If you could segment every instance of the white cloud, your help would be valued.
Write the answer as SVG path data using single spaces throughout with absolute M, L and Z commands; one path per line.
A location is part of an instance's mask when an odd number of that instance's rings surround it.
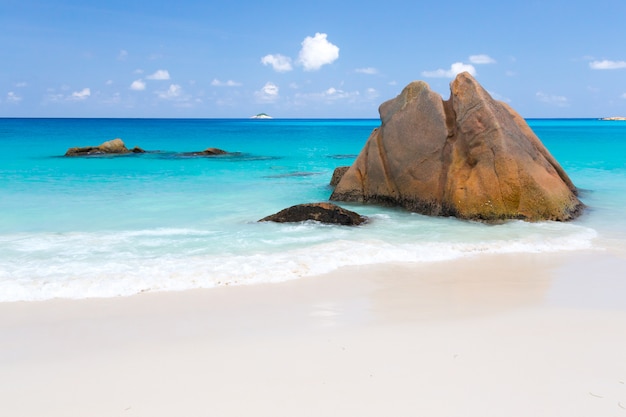
M 622 69 L 626 68 L 626 61 L 617 61 L 604 60 L 600 61 L 593 61 L 589 63 L 590 68 L 596 70 L 603 70 Z
M 469 58 L 470 63 L 479 65 L 484 64 L 495 64 L 496 62 L 494 59 L 489 56 L 485 54 L 480 54 L 478 55 L 471 55 Z
M 74 92 L 73 92 L 70 98 L 71 100 L 80 101 L 87 99 L 91 94 L 90 88 L 85 88 L 80 91 Z
M 264 102 L 273 102 L 278 98 L 279 94 L 279 87 L 275 84 L 271 82 L 267 82 L 261 89 L 255 93 L 258 100 Z
M 423 71 L 422 74 L 424 77 L 443 78 L 453 78 L 460 73 L 467 72 L 474 76 L 477 74 L 474 66 L 470 64 L 465 64 L 461 62 L 457 62 L 452 64 L 449 70 L 440 69 L 433 71 Z
M 11 91 L 7 93 L 6 101 L 10 103 L 16 103 L 21 101 L 22 99 L 22 97 L 18 96 L 18 95 Z
M 566 107 L 570 105 L 567 98 L 563 96 L 553 95 L 547 94 L 540 91 L 536 93 L 536 96 L 539 101 L 552 105 L 559 107 Z
M 287 72 L 293 69 L 291 62 L 291 58 L 284 56 L 280 54 L 269 54 L 261 58 L 261 63 L 264 65 L 271 65 L 275 71 L 280 72 Z
M 29 85 L 25 82 L 17 82 L 15 85 L 16 88 L 23 88 L 28 86 Z
M 330 102 L 340 100 L 349 100 L 353 101 L 358 98 L 361 94 L 357 91 L 349 92 L 333 87 L 331 87 L 320 93 L 296 94 L 296 97 L 307 100 L 324 101 Z
M 155 73 L 148 76 L 146 78 L 150 80 L 168 80 L 170 79 L 170 75 L 168 71 L 166 70 L 157 70 Z
M 130 86 L 130 89 L 136 91 L 142 91 L 146 89 L 146 84 L 143 80 L 139 79 L 134 81 L 133 81 Z
M 376 89 L 372 88 L 368 88 L 366 91 L 367 95 L 367 97 L 371 99 L 375 99 L 379 97 L 380 94 L 379 93 Z
M 117 57 L 118 60 L 125 60 L 128 56 L 128 52 L 125 50 L 120 50 L 120 51 Z
M 626 99 L 626 93 L 625 93 L 620 96 L 624 99 Z
M 223 87 L 237 87 L 242 86 L 242 83 L 231 80 L 229 80 L 225 82 L 223 82 L 217 79 L 213 79 L 211 83 L 212 86 Z
M 368 67 L 364 68 L 359 68 L 355 70 L 355 72 L 370 75 L 374 75 L 378 74 L 378 70 L 375 68 L 371 67 Z
M 175 99 L 181 97 L 182 93 L 182 87 L 179 85 L 175 84 L 171 84 L 168 89 L 169 90 L 162 91 L 158 91 L 157 94 L 160 98 L 165 99 Z
M 302 65 L 305 71 L 313 71 L 318 70 L 324 65 L 333 63 L 339 56 L 339 48 L 327 40 L 327 34 L 323 33 L 316 33 L 314 37 L 307 36 L 302 43 L 302 47 L 299 54 L 298 63 Z

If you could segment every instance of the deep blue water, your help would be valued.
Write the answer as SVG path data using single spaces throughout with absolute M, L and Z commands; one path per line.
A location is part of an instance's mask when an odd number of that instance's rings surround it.
M 626 222 L 623 217 L 626 200 L 626 123 L 581 119 L 528 120 L 533 129 L 581 190 L 581 198 L 589 207 L 586 214 L 571 224 L 511 222 L 498 227 L 446 218 L 431 218 L 385 207 L 348 205 L 375 220 L 366 226 L 352 229 L 314 224 L 279 225 L 255 222 L 261 218 L 293 204 L 326 200 L 331 192 L 328 183 L 335 166 L 351 164 L 380 120 L 56 119 L 0 119 L 0 301 L 127 295 L 149 290 L 172 290 L 229 284 L 278 281 L 325 272 L 342 266 L 387 262 L 427 262 L 497 252 L 545 252 L 589 248 L 621 250 L 626 236 Z M 63 158 L 69 147 L 93 145 L 120 136 L 128 147 L 139 146 L 151 153 L 113 157 Z M 184 155 L 210 147 L 222 148 L 235 154 L 208 158 Z

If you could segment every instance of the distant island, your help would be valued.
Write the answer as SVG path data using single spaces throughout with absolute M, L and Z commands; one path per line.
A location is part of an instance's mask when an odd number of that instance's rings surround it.
M 251 117 L 253 119 L 272 119 L 272 117 L 265 113 L 260 113 L 256 115 Z
M 608 121 L 626 121 L 626 117 L 604 117 L 606 118 L 602 118 L 599 120 Z

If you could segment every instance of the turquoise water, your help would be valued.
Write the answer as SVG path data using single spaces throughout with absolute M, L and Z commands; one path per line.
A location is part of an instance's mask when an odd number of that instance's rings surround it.
M 626 239 L 626 221 L 623 216 L 626 199 L 626 123 L 591 120 L 528 120 L 531 126 L 581 190 L 581 199 L 590 207 L 584 216 L 572 223 L 525 223 L 516 221 L 494 226 L 448 218 L 431 218 L 399 210 L 374 206 L 344 205 L 372 218 L 372 222 L 362 227 L 348 228 L 311 223 L 293 224 L 256 223 L 260 218 L 294 204 L 327 200 L 332 190 L 327 186 L 335 166 L 350 165 L 379 120 L 246 120 L 52 119 L 0 119 L 0 301 L 101 297 L 136 294 L 145 291 L 171 290 L 287 280 L 331 271 L 342 266 L 392 262 L 431 262 L 490 253 L 550 252 L 592 248 L 622 250 Z M 128 147 L 138 146 L 153 152 L 128 156 L 66 158 L 62 156 L 69 147 L 93 145 L 120 136 Z M 189 157 L 183 153 L 219 147 L 235 154 L 215 157 Z

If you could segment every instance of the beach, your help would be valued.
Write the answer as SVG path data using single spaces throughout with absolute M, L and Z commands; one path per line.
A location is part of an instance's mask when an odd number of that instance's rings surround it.
M 222 416 L 417 415 L 440 416 L 613 416 L 626 415 L 626 305 L 623 301 L 626 258 L 621 251 L 577 251 L 546 254 L 494 254 L 442 262 L 347 267 L 325 275 L 279 283 L 174 292 L 149 293 L 117 298 L 0 303 L 1 393 L 2 414 L 14 416 L 125 416 L 218 415 Z

